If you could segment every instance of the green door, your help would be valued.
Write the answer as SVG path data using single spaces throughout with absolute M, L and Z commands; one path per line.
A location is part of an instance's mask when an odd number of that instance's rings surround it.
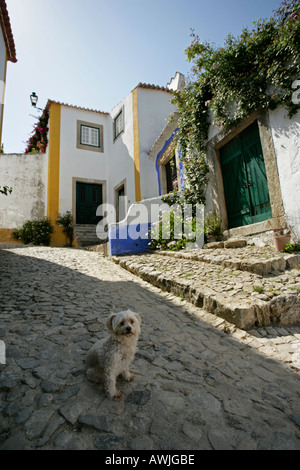
M 232 228 L 262 221 L 272 218 L 270 203 L 268 186 L 264 161 L 257 122 L 250 126 L 250 127 L 240 134 L 221 149 L 221 163 L 226 204 L 228 219 L 228 228 Z
M 77 182 L 76 185 L 76 224 L 89 224 L 96 225 L 101 219 L 101 217 L 96 216 L 97 207 L 102 204 L 102 185 L 96 184 L 92 184 Z

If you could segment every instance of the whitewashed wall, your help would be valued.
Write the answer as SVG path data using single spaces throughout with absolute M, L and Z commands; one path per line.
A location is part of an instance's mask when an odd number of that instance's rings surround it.
M 113 205 L 115 196 L 114 192 L 115 188 L 121 184 L 125 179 L 125 186 L 127 202 L 127 210 L 131 203 L 135 201 L 134 159 L 134 147 L 133 124 L 133 114 L 132 95 L 130 92 L 118 105 L 114 107 L 110 114 L 110 122 L 109 127 L 110 131 L 109 135 L 110 149 L 110 154 L 108 170 L 109 172 L 108 201 Z M 122 132 L 114 142 L 113 139 L 113 121 L 119 113 L 121 109 L 123 109 L 124 115 L 124 132 Z
M 8 154 L 0 154 L 0 187 L 6 186 L 12 187 L 13 191 L 7 196 L 0 194 L 0 228 L 12 229 L 17 228 L 21 228 L 22 224 L 28 220 L 41 219 L 46 215 L 47 181 L 48 159 L 46 154 L 32 154 L 28 155 Z
M 157 173 L 153 161 L 148 154 L 162 132 L 168 122 L 168 118 L 172 112 L 176 112 L 176 107 L 170 103 L 172 95 L 163 91 L 144 88 L 138 88 L 138 105 L 139 127 L 140 149 L 141 183 L 141 198 L 146 199 L 154 197 L 159 194 L 158 181 Z
M 67 211 L 72 211 L 73 191 L 72 177 L 86 180 L 92 180 L 107 181 L 108 177 L 108 143 L 109 139 L 107 123 L 108 119 L 107 115 L 61 105 L 61 126 L 60 149 L 60 163 L 59 186 L 59 212 L 64 213 Z M 87 122 L 99 125 L 103 125 L 104 152 L 96 152 L 77 148 L 77 120 Z
M 291 120 L 286 116 L 287 112 L 283 107 L 269 113 L 270 125 L 276 157 L 279 177 L 283 203 L 287 221 L 294 229 L 295 237 L 300 239 L 300 110 Z

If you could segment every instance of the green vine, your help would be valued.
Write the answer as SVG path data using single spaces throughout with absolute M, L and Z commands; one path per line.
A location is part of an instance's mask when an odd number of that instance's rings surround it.
M 203 186 L 208 171 L 205 158 L 209 127 L 212 122 L 221 128 L 235 125 L 254 111 L 265 109 L 273 110 L 282 105 L 287 109 L 289 118 L 293 116 L 300 107 L 292 101 L 292 82 L 300 76 L 300 0 L 285 0 L 270 19 L 256 21 L 252 30 L 245 28 L 237 39 L 232 35 L 227 36 L 224 47 L 215 47 L 208 43 L 201 43 L 199 36 L 192 31 L 192 42 L 186 50 L 187 59 L 193 64 L 192 70 L 193 76 L 182 90 L 175 92 L 173 100 L 180 113 L 178 139 L 186 172 L 187 186 L 186 194 L 196 202 L 203 202 Z

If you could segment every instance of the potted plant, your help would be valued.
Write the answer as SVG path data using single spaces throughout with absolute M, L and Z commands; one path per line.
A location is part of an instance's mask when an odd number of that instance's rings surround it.
M 291 227 L 287 227 L 289 228 L 284 228 L 274 229 L 274 243 L 275 249 L 278 253 L 279 252 L 283 251 L 286 245 L 290 242 L 291 238 Z

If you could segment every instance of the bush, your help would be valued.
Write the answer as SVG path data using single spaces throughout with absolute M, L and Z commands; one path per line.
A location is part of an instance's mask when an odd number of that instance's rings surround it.
M 206 236 L 211 236 L 216 237 L 217 240 L 221 240 L 223 232 L 222 229 L 222 219 L 218 217 L 215 213 L 214 213 L 207 215 L 204 221 L 205 228 L 205 232 Z
M 51 237 L 51 233 L 53 233 L 53 227 L 49 219 L 46 217 L 42 219 L 35 221 L 29 221 L 25 222 L 20 230 L 13 232 L 14 238 L 20 240 L 25 244 L 42 245 L 49 246 Z
M 288 242 L 286 246 L 285 247 L 284 251 L 288 253 L 292 253 L 296 251 L 300 251 L 300 241 L 299 241 L 295 243 Z

